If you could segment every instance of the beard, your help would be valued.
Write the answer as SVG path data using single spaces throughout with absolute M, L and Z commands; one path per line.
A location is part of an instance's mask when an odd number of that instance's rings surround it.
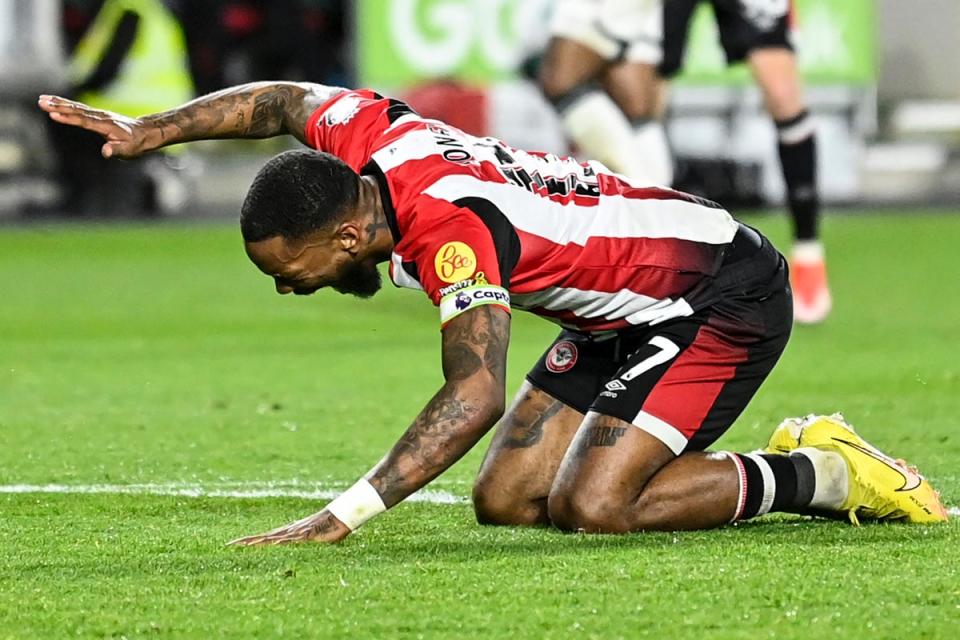
M 382 278 L 374 262 L 349 262 L 341 273 L 336 284 L 331 286 L 334 290 L 342 294 L 348 294 L 364 299 L 372 297 L 382 287 Z

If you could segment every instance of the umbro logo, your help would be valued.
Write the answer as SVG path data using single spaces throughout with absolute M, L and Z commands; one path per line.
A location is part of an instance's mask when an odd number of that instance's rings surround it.
M 605 389 L 612 391 L 622 391 L 628 389 L 619 379 L 615 379 L 605 384 Z
M 904 484 L 895 491 L 903 492 L 910 491 L 920 486 L 922 479 L 919 475 L 899 465 L 893 460 L 876 451 L 862 446 L 856 443 L 836 438 L 832 438 L 836 441 L 845 444 L 862 453 L 882 463 L 899 474 L 903 477 Z

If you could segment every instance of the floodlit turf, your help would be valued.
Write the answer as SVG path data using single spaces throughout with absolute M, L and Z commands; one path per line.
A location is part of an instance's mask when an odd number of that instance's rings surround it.
M 960 526 L 851 526 L 779 516 L 717 531 L 608 537 L 477 526 L 468 504 L 405 504 L 372 522 L 340 546 L 255 549 L 225 548 L 226 540 L 287 522 L 320 508 L 322 501 L 278 497 L 252 498 L 30 493 L 0 495 L 0 638 L 122 637 L 589 638 L 954 638 L 960 621 Z M 316 490 L 344 487 L 378 459 L 440 383 L 437 313 L 421 294 L 388 288 L 367 303 L 327 293 L 307 298 L 280 298 L 247 261 L 233 226 L 128 226 L 0 230 L 0 485 L 49 485 L 139 491 L 293 488 Z M 834 216 L 825 226 L 837 310 L 825 326 L 797 329 L 781 364 L 722 445 L 729 448 L 756 448 L 784 415 L 842 410 L 870 441 L 920 466 L 952 505 L 960 505 L 960 367 L 957 335 L 960 305 L 956 252 L 960 215 Z M 555 332 L 549 324 L 518 313 L 510 353 L 510 392 Z M 465 499 L 484 445 L 438 480 L 435 487 Z M 782 218 L 752 219 L 782 245 L 787 233 Z

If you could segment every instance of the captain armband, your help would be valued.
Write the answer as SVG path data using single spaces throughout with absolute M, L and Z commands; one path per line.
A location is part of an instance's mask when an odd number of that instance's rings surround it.
M 510 297 L 508 291 L 500 286 L 488 283 L 481 272 L 476 274 L 473 278 L 467 278 L 440 289 L 441 298 L 439 305 L 442 325 L 470 309 L 484 305 L 497 305 L 509 312 L 510 308 Z

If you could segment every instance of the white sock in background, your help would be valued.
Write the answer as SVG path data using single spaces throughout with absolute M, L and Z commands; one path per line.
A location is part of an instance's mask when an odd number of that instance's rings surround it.
M 673 160 L 663 124 L 658 120 L 653 119 L 634 122 L 633 127 L 633 137 L 636 150 L 635 153 L 642 158 L 651 182 L 658 185 L 670 187 L 673 180 Z
M 822 262 L 824 259 L 824 247 L 820 240 L 798 240 L 793 243 L 791 254 L 791 258 L 797 262 L 806 264 Z
M 656 172 L 649 162 L 646 150 L 641 149 L 637 142 L 633 127 L 620 109 L 604 91 L 596 90 L 584 94 L 562 110 L 560 115 L 568 134 L 586 158 L 600 161 L 612 170 L 640 183 L 663 184 L 655 179 Z

